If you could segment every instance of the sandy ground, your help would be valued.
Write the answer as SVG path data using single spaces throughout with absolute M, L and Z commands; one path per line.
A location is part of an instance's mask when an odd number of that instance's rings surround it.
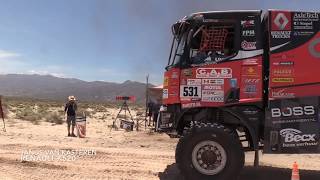
M 34 125 L 28 122 L 14 119 L 7 120 L 7 132 L 0 132 L 0 179 L 66 179 L 135 179 L 139 180 L 143 179 L 148 180 L 156 179 L 167 180 L 178 180 L 183 179 L 178 170 L 175 163 L 174 156 L 175 146 L 178 139 L 170 139 L 167 135 L 154 133 L 149 130 L 126 132 L 122 130 L 111 130 L 108 126 L 112 122 L 111 118 L 105 120 L 101 120 L 94 118 L 89 118 L 87 126 L 87 137 L 82 139 L 69 137 L 66 136 L 66 124 L 60 125 L 53 125 L 50 123 L 42 122 L 38 125 Z M 246 166 L 240 176 L 239 180 L 267 180 L 274 179 L 289 180 L 291 176 L 291 167 L 293 162 L 298 161 L 300 168 L 301 180 L 320 180 L 320 155 L 263 155 L 261 158 L 261 167 L 257 168 L 252 168 L 253 157 L 253 153 L 246 153 Z M 34 157 L 46 157 L 44 158 L 31 161 L 21 154 L 33 153 Z M 71 152 L 75 154 L 65 154 Z M 68 159 L 61 158 L 66 156 Z M 50 154 L 51 152 L 51 156 L 44 156 Z

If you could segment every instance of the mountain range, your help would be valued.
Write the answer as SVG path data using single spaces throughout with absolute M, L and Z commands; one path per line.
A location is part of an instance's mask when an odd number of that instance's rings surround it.
M 26 74 L 8 74 L 4 75 L 0 75 L 0 94 L 4 96 L 25 97 L 35 98 L 39 99 L 58 100 L 66 100 L 69 95 L 73 95 L 77 97 L 78 100 L 83 101 L 108 102 L 112 102 L 116 100 L 116 96 L 135 96 L 138 103 L 143 103 L 145 100 L 146 84 L 138 82 L 128 80 L 122 83 L 118 83 L 99 81 L 94 81 L 90 82 L 72 78 L 63 78 L 57 77 L 50 75 L 40 75 L 34 74 L 30 75 Z

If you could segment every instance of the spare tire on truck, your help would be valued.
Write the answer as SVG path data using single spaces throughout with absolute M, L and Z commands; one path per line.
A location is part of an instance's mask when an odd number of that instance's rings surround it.
M 244 164 L 244 152 L 236 132 L 229 129 L 220 124 L 202 123 L 193 126 L 184 137 L 180 138 L 176 150 L 176 162 L 179 169 L 186 179 L 195 180 L 236 180 Z

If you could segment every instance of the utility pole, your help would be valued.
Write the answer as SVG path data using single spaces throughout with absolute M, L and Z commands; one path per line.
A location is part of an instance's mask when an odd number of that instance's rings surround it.
M 145 100 L 146 98 L 145 107 L 145 131 L 147 126 L 147 122 L 148 108 L 148 100 L 149 94 L 148 90 L 149 82 L 148 83 L 149 79 L 149 74 L 147 74 L 146 79 L 146 95 Z

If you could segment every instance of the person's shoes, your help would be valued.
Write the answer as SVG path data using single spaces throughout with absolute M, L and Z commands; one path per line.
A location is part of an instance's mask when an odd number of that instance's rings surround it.
M 68 133 L 68 137 L 71 137 L 71 135 L 72 134 Z
M 78 137 L 73 133 L 72 132 L 71 137 Z

